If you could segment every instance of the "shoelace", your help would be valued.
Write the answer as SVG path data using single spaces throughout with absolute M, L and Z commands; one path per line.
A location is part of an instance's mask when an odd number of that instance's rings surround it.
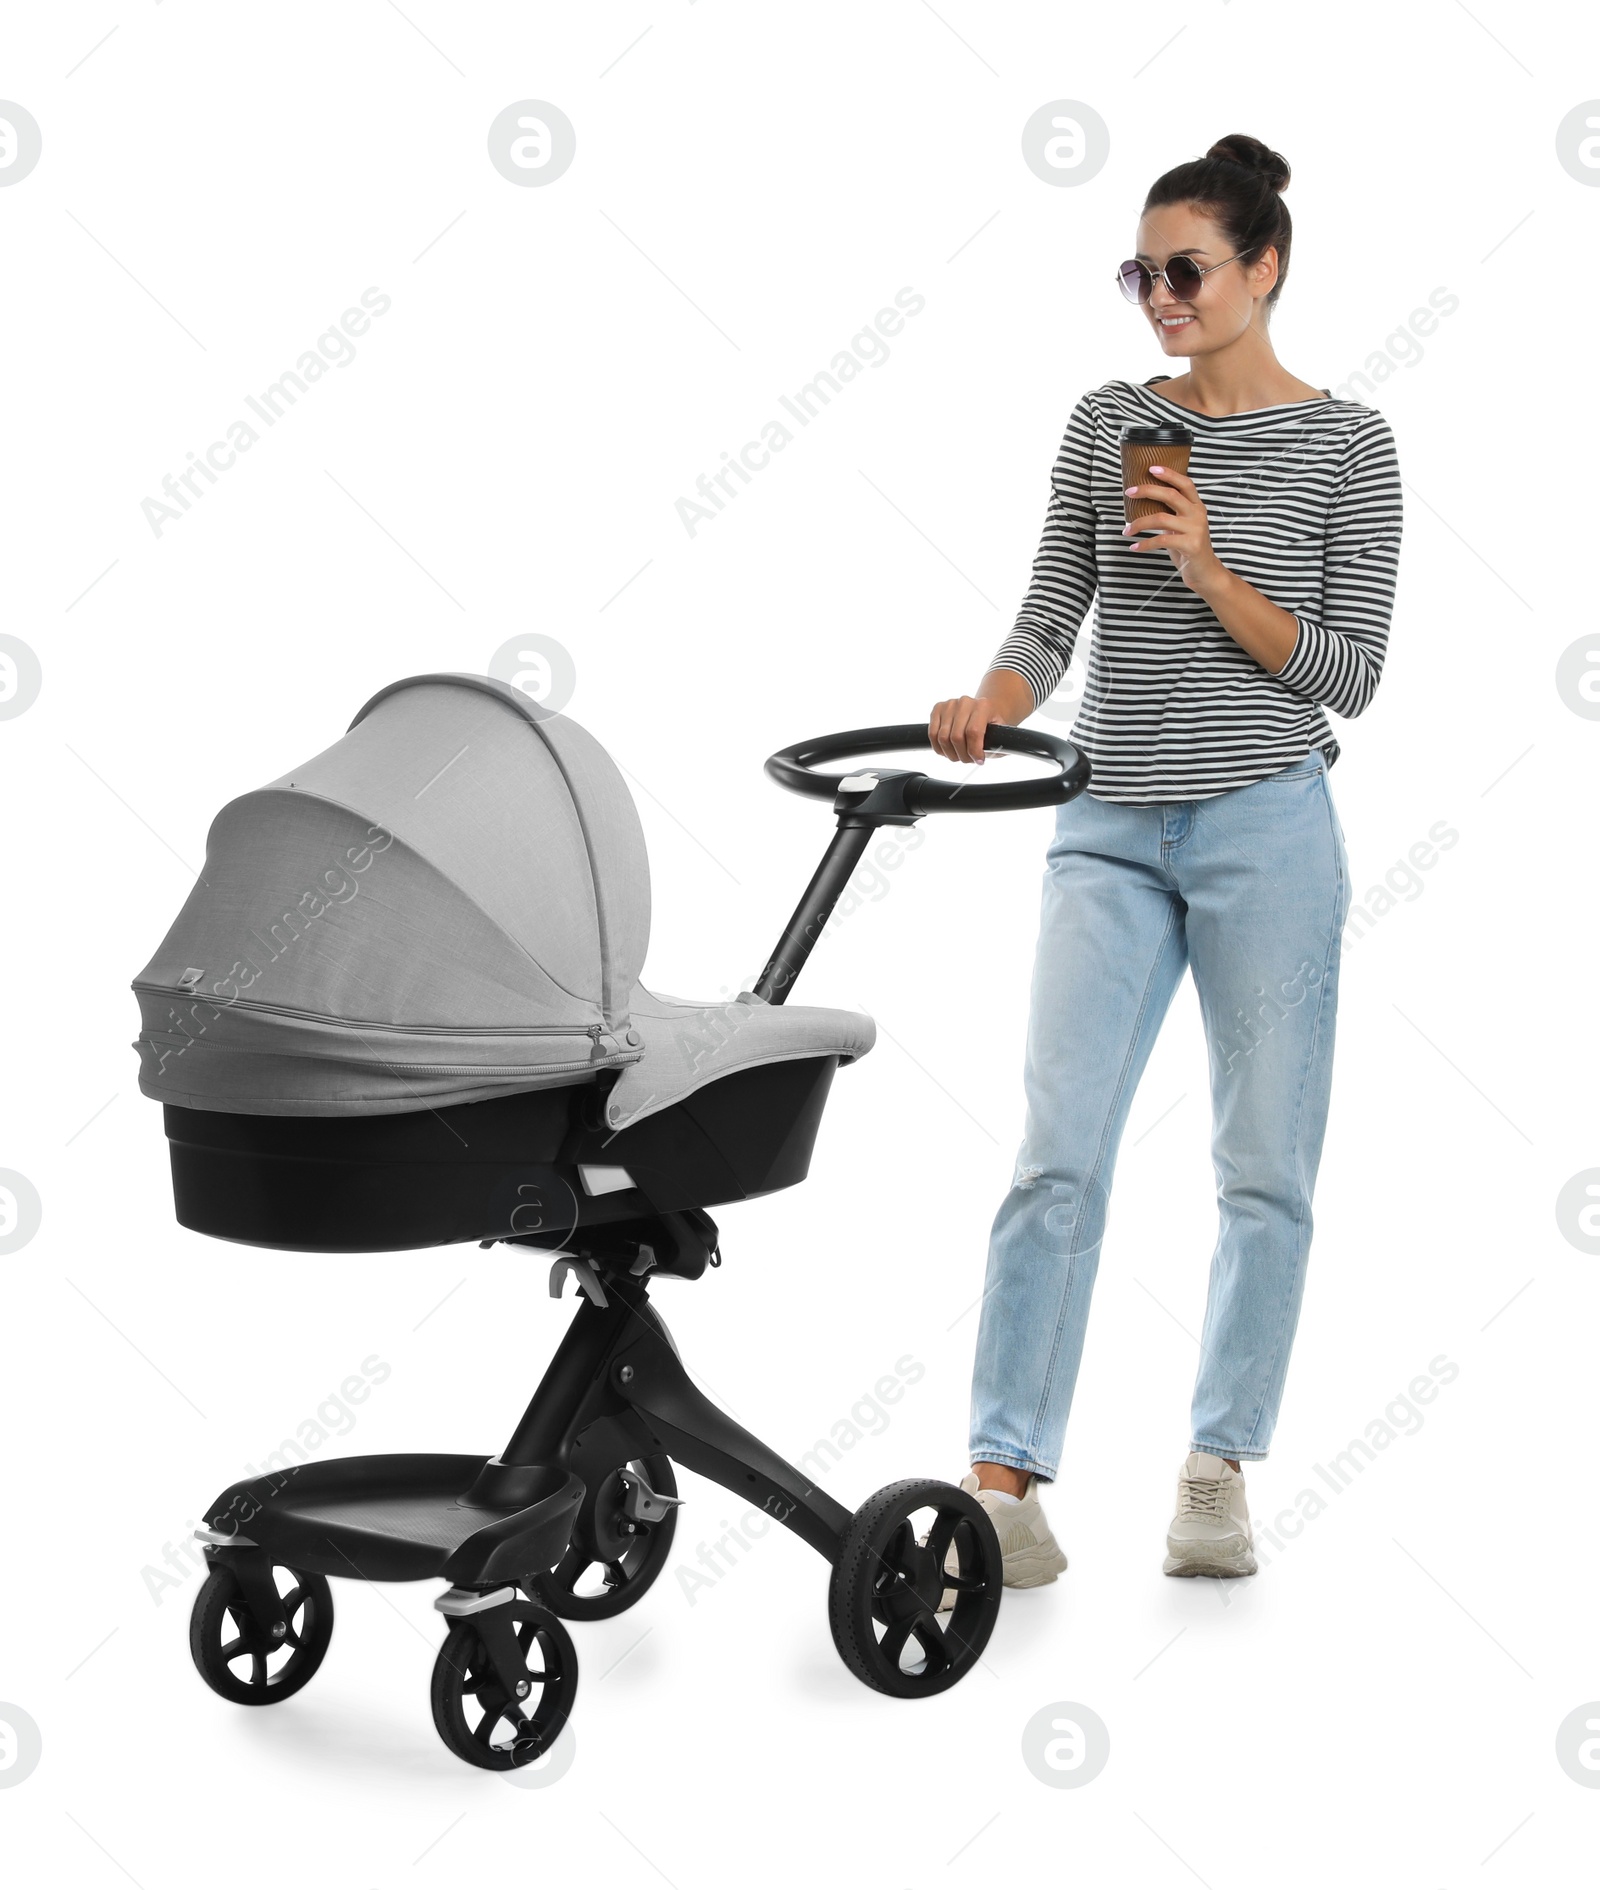
M 1200 1515 L 1215 1518 L 1226 1517 L 1229 1513 L 1222 1479 L 1194 1477 L 1181 1479 L 1179 1511 L 1181 1515 Z

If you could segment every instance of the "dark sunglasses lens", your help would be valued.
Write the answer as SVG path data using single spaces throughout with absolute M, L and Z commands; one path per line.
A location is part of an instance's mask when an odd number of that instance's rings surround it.
M 1119 266 L 1118 277 L 1123 293 L 1130 302 L 1142 302 L 1149 300 L 1152 284 L 1152 277 L 1145 265 L 1135 260 L 1129 260 Z
M 1170 260 L 1166 267 L 1165 274 L 1168 285 L 1174 296 L 1182 300 L 1191 299 L 1199 290 L 1203 281 L 1203 274 L 1194 260 L 1185 256 L 1176 256 Z

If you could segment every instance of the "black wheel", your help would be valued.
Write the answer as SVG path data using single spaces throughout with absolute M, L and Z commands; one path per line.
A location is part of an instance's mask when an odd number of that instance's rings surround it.
M 884 1487 L 864 1503 L 847 1526 L 829 1584 L 829 1619 L 835 1645 L 850 1671 L 872 1688 L 900 1698 L 925 1697 L 954 1686 L 978 1659 L 994 1625 L 1002 1595 L 1002 1557 L 993 1525 L 978 1501 L 957 1487 L 933 1479 L 909 1479 Z M 948 1616 L 937 1613 L 943 1589 L 955 1589 L 958 1599 Z M 953 1546 L 957 1568 L 949 1573 L 944 1565 Z
M 630 1523 L 622 1510 L 626 1476 L 640 1476 L 657 1495 L 675 1497 L 678 1491 L 669 1457 L 655 1454 L 613 1471 L 586 1493 L 575 1523 L 568 1551 L 554 1569 L 534 1577 L 532 1590 L 556 1615 L 575 1620 L 595 1620 L 618 1615 L 639 1600 L 665 1566 L 675 1534 L 676 1507 L 658 1521 Z
M 286 1632 L 275 1639 L 258 1625 L 232 1568 L 215 1563 L 198 1593 L 190 1622 L 190 1648 L 195 1665 L 205 1682 L 222 1697 L 242 1705 L 267 1705 L 286 1699 L 303 1688 L 318 1670 L 329 1644 L 334 1623 L 331 1586 L 323 1575 L 302 1573 L 279 1564 L 271 1575 L 281 1598 Z
M 484 1770 L 510 1770 L 535 1760 L 555 1742 L 568 1720 L 576 1694 L 578 1675 L 577 1653 L 563 1624 L 542 1605 L 520 1597 L 508 1605 L 526 1670 L 528 1692 L 523 1699 L 512 1699 L 500 1680 L 470 1616 L 456 1622 L 444 1642 L 434 1665 L 430 1695 L 434 1724 L 444 1742 L 456 1756 Z

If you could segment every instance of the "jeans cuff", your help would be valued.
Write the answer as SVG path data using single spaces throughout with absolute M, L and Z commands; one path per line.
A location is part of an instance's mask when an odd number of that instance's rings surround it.
M 1004 1448 L 991 1448 L 979 1445 L 972 1445 L 969 1454 L 972 1467 L 981 1462 L 994 1463 L 1033 1475 L 1042 1483 L 1053 1483 L 1056 1479 L 1056 1468 L 1035 1457 Z
M 1268 1453 L 1264 1450 L 1250 1450 L 1232 1446 L 1208 1442 L 1192 1441 L 1189 1448 L 1191 1452 L 1199 1452 L 1241 1462 L 1251 1462 L 1264 1461 Z

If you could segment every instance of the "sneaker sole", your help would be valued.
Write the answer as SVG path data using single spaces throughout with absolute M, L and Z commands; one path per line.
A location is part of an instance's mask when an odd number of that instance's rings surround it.
M 1252 1549 L 1247 1543 L 1233 1549 L 1221 1544 L 1190 1543 L 1175 1551 L 1169 1537 L 1168 1553 L 1163 1562 L 1163 1574 L 1182 1578 L 1201 1576 L 1220 1578 L 1251 1576 L 1258 1572 L 1258 1565 Z
M 1059 1548 L 1038 1546 L 1003 1557 L 1003 1586 L 1025 1588 L 1052 1583 L 1068 1566 L 1067 1557 Z

